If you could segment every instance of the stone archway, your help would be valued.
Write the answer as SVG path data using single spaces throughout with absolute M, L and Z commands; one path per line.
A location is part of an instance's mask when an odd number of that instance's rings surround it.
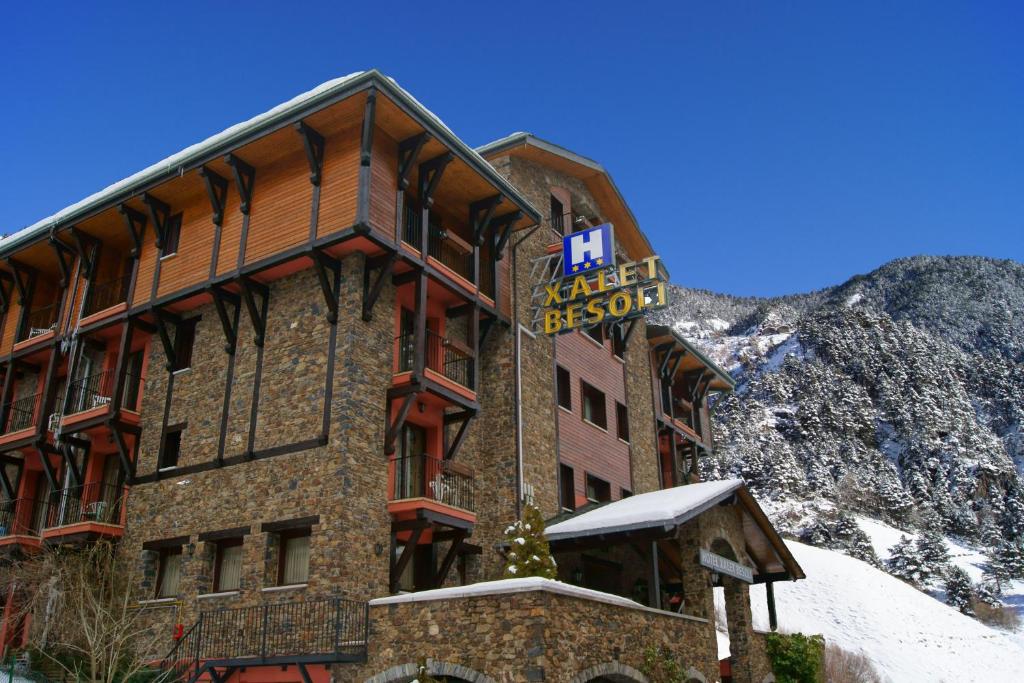
M 627 665 L 615 661 L 593 666 L 579 673 L 571 679 L 571 683 L 584 683 L 600 681 L 612 681 L 616 683 L 649 683 L 649 679 L 641 672 Z
M 443 677 L 451 683 L 497 683 L 495 679 L 461 665 L 427 659 L 426 664 L 429 673 L 436 677 Z M 394 666 L 365 680 L 365 683 L 408 683 L 416 678 L 418 666 L 415 662 Z

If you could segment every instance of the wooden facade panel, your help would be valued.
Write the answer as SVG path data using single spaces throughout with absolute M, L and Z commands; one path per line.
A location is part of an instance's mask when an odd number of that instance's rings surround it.
M 360 131 L 359 127 L 351 127 L 327 139 L 321 188 L 321 198 L 318 228 L 318 236 L 323 236 L 352 226 L 355 222 L 358 188 Z
M 85 279 L 81 274 L 75 279 L 73 279 L 66 296 L 72 299 L 66 308 L 60 324 L 60 331 L 71 327 L 68 321 L 76 321 L 79 319 L 87 284 Z
M 162 259 L 161 264 L 157 296 L 163 296 L 205 281 L 208 277 L 215 227 L 211 219 L 211 212 L 209 204 L 205 197 L 198 197 L 184 206 L 174 206 L 173 211 L 182 211 L 182 223 L 177 254 Z
M 10 353 L 15 342 L 16 331 L 21 309 L 18 299 L 17 293 L 13 293 L 12 299 L 9 309 L 4 320 L 2 335 L 0 338 L 0 353 L 6 354 Z
M 398 151 L 398 143 L 384 132 L 378 129 L 374 135 L 371 165 L 370 224 L 374 231 L 391 242 L 395 236 Z
M 294 137 L 295 151 L 269 167 L 257 169 L 257 174 L 248 235 L 245 248 L 245 262 L 251 263 L 309 240 L 312 186 L 309 180 L 309 166 L 297 135 Z
M 237 268 L 237 260 L 240 243 L 243 216 L 240 210 L 240 199 L 233 182 L 228 192 L 221 231 L 221 239 L 218 252 L 216 273 L 219 275 L 233 271 Z M 255 194 L 260 191 L 260 176 L 258 168 L 254 188 Z

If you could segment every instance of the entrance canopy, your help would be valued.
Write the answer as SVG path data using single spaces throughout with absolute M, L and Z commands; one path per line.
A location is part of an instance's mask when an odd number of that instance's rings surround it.
M 767 517 L 740 479 L 690 484 L 633 496 L 585 511 L 548 527 L 545 533 L 553 552 L 612 545 L 644 539 L 654 540 L 673 536 L 677 528 L 719 504 L 739 506 L 742 514 L 742 527 L 746 552 L 755 563 L 754 583 L 805 578 L 804 573 Z

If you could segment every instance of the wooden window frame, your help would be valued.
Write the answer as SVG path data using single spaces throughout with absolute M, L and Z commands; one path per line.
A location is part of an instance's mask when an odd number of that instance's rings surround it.
M 176 255 L 179 251 L 180 245 L 181 232 L 183 221 L 183 217 L 180 213 L 169 217 L 167 221 L 167 231 L 160 252 L 160 258 L 163 259 Z
M 559 463 L 559 489 L 560 507 L 564 510 L 575 511 L 576 507 L 575 492 L 575 471 L 573 467 L 564 463 Z M 563 499 L 568 495 L 568 500 Z
M 631 443 L 629 427 L 628 410 L 627 406 L 618 401 L 615 401 L 616 411 L 616 429 L 618 438 L 625 443 Z
M 307 582 L 292 583 L 285 583 L 284 578 L 286 562 L 286 541 L 293 538 L 304 537 L 310 537 L 310 547 L 312 547 L 311 541 L 312 531 L 310 527 L 302 527 L 282 530 L 278 534 L 278 544 L 279 548 L 276 586 L 280 587 L 302 585 Z M 307 569 L 307 580 L 308 582 L 308 567 Z
M 160 449 L 158 455 L 158 471 L 171 470 L 176 469 L 180 461 L 181 451 L 181 439 L 184 431 L 187 427 L 187 423 L 179 423 L 181 424 L 171 425 L 164 429 L 161 439 Z M 168 437 L 177 434 L 177 452 L 174 464 L 170 465 L 166 464 L 167 455 Z
M 605 393 L 587 382 L 581 378 L 580 381 L 581 411 L 582 419 L 586 422 L 603 430 L 607 431 L 608 427 L 607 402 L 607 397 Z M 601 410 L 601 420 L 599 421 L 592 419 L 597 413 L 593 406 L 593 399 L 595 394 L 600 396 Z M 590 417 L 587 416 L 588 393 L 591 397 L 591 413 Z
M 221 579 L 221 567 L 223 559 L 223 552 L 225 548 L 232 547 L 239 547 L 243 546 L 243 537 L 239 536 L 237 537 L 221 539 L 216 542 L 216 547 L 214 561 L 213 584 L 213 592 L 224 592 L 240 590 L 241 584 L 241 579 L 239 579 L 239 587 L 225 589 L 221 587 L 220 583 Z
M 187 319 L 181 322 L 175 335 L 174 344 L 174 371 L 177 372 L 191 368 L 195 343 L 196 328 L 202 316 Z
M 163 595 L 161 590 L 166 567 L 166 558 L 174 555 L 183 556 L 183 545 L 172 545 L 163 547 L 158 550 L 159 555 L 154 594 L 156 599 L 174 598 L 178 594 L 177 590 L 173 595 Z M 178 589 L 180 592 L 180 576 L 181 568 L 179 563 L 179 582 Z
M 609 502 L 612 500 L 611 491 L 611 485 L 609 481 L 588 472 L 585 476 L 585 484 L 587 497 L 588 501 L 599 503 Z M 590 495 L 592 486 L 596 492 L 597 487 L 592 485 L 592 481 L 598 483 L 602 489 L 607 491 L 607 497 L 604 499 Z

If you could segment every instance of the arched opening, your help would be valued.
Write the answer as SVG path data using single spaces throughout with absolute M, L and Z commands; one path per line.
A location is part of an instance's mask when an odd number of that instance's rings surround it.
M 593 666 L 579 673 L 572 679 L 571 683 L 649 683 L 647 677 L 638 670 L 618 662 L 610 662 Z
M 461 665 L 444 662 L 439 662 L 428 659 L 426 663 L 428 671 L 432 676 L 447 683 L 496 683 L 494 679 L 488 676 Z M 395 666 L 367 679 L 364 683 L 410 683 L 417 679 L 418 666 L 415 662 Z

